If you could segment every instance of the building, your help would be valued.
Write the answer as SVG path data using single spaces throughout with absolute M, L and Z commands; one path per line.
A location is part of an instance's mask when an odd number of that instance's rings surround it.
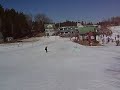
M 86 26 L 78 28 L 78 30 L 80 34 L 82 39 L 87 39 L 89 36 L 89 38 L 94 40 L 95 38 L 96 40 L 96 36 L 99 35 L 97 28 L 99 27 L 93 26 Z
M 59 32 L 60 36 L 65 37 L 70 37 L 71 33 L 73 33 L 77 30 L 77 26 L 64 26 L 66 27 L 61 27 L 59 28 Z
M 79 22 L 78 21 L 77 26 L 78 28 L 83 27 L 85 27 Z
M 55 25 L 53 24 L 45 24 L 44 28 L 45 26 L 45 32 L 46 36 L 52 36 L 55 32 Z

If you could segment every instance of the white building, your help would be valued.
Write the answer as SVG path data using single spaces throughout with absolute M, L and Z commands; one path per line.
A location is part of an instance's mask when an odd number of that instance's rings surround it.
M 77 23 L 77 27 L 80 28 L 80 27 L 84 27 L 81 23 Z
M 55 25 L 53 24 L 45 24 L 45 30 L 46 36 L 50 36 L 54 34 L 55 32 Z

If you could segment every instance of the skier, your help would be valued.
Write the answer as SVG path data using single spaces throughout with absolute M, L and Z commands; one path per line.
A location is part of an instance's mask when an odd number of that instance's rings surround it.
M 105 42 L 105 38 L 103 36 L 102 40 L 102 44 L 106 43 Z
M 119 35 L 117 35 L 116 42 L 116 46 L 119 46 L 120 40 L 119 39 Z
M 107 43 L 111 42 L 110 41 L 110 37 L 108 35 L 107 39 Z
M 47 49 L 47 45 L 45 48 L 46 54 L 48 52 Z

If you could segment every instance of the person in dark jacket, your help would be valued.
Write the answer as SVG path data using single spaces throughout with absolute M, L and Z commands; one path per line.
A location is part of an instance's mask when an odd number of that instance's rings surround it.
M 45 49 L 46 53 L 48 52 L 47 47 L 46 45 Z

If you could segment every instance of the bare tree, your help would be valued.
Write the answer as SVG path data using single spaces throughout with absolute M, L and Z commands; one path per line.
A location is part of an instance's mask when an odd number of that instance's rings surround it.
M 26 15 L 27 22 L 31 30 L 32 28 L 32 21 L 33 17 L 31 13 L 27 14 Z
M 48 24 L 53 22 L 52 21 L 49 17 L 44 14 L 39 14 L 41 13 L 37 14 L 34 18 L 34 19 L 37 24 L 37 30 L 43 32 L 45 31 L 44 26 L 44 24 Z
M 35 16 L 35 21 L 39 23 L 45 24 L 48 23 L 52 23 L 52 21 L 49 17 L 44 14 L 40 14 L 40 13 Z

